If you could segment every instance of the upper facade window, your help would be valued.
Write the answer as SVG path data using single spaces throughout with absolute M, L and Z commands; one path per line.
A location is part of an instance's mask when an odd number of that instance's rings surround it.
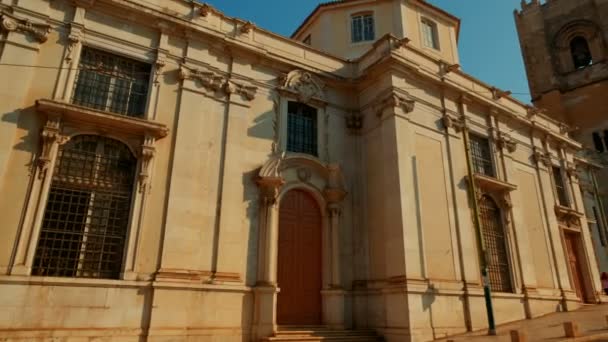
M 351 38 L 353 43 L 361 42 L 366 41 L 372 41 L 375 39 L 374 20 L 373 14 L 369 13 L 363 14 L 356 14 L 351 17 Z
M 423 42 L 424 46 L 437 50 L 439 50 L 438 29 L 436 23 L 433 22 L 427 19 L 422 19 L 421 24 L 422 30 Z
M 318 155 L 317 146 L 317 110 L 314 108 L 302 103 L 296 102 L 288 102 L 287 137 L 287 151 L 292 152 L 304 153 L 316 156 Z
M 494 167 L 493 166 L 492 155 L 489 140 L 483 137 L 475 135 L 470 135 L 470 147 L 474 172 L 483 175 L 491 177 L 495 177 Z
M 84 47 L 80 59 L 76 84 L 74 90 L 72 101 L 75 104 L 101 110 L 134 117 L 142 117 L 145 111 L 148 93 L 151 65 L 87 47 Z
M 566 188 L 563 177 L 561 168 L 554 165 L 552 169 L 553 175 L 555 188 L 559 205 L 567 207 L 569 204 Z
M 118 279 L 120 275 L 131 208 L 131 200 L 135 179 L 137 161 L 127 146 L 118 141 L 94 135 L 79 135 L 60 147 L 49 193 L 32 269 L 32 275 L 44 276 Z
M 570 45 L 570 50 L 572 57 L 574 65 L 576 69 L 583 68 L 592 64 L 593 62 L 592 55 L 587 41 L 584 37 L 578 36 L 571 40 Z

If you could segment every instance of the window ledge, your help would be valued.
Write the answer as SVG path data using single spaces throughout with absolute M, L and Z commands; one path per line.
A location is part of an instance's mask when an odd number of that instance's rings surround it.
M 37 110 L 50 116 L 59 116 L 65 121 L 82 123 L 85 126 L 93 127 L 97 130 L 107 130 L 113 132 L 120 132 L 132 135 L 143 136 L 150 135 L 157 139 L 162 138 L 168 135 L 169 130 L 166 125 L 149 120 L 114 114 L 55 100 L 47 99 L 40 99 L 35 102 Z
M 493 192 L 510 192 L 517 189 L 516 185 L 499 180 L 495 178 L 480 174 L 475 173 L 473 177 L 474 177 L 476 184 L 482 189 L 486 191 Z

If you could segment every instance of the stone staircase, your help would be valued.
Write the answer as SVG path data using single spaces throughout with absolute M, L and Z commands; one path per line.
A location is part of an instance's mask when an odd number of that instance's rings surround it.
M 358 342 L 377 342 L 383 340 L 372 330 L 333 330 L 323 326 L 279 326 L 277 332 L 274 336 L 261 340 L 267 342 L 283 342 L 306 341 L 325 341 Z

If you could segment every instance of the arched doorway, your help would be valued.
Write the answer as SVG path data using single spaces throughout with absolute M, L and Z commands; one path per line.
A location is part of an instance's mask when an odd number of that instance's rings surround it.
M 315 325 L 321 323 L 322 254 L 321 250 L 322 244 L 322 218 L 318 204 L 312 196 L 303 190 L 291 190 L 284 195 L 280 203 L 279 214 L 279 232 L 277 281 L 280 289 L 277 302 L 277 324 L 284 325 Z

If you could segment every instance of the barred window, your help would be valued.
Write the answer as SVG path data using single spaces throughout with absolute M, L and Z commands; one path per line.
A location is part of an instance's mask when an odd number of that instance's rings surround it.
M 491 177 L 495 177 L 495 175 L 492 158 L 489 140 L 486 138 L 475 135 L 470 135 L 470 146 L 473 166 L 474 168 L 474 172 Z
M 482 233 L 485 243 L 487 264 L 488 268 L 488 276 L 491 290 L 498 292 L 512 292 L 512 286 L 508 258 L 506 239 L 502 222 L 501 212 L 495 201 L 491 197 L 484 195 L 480 201 L 480 214 Z
M 309 154 L 317 156 L 317 110 L 314 108 L 302 103 L 294 102 L 288 102 L 288 116 L 287 151 L 303 153 Z
M 351 17 L 351 39 L 353 43 L 367 41 L 373 41 L 375 38 L 374 21 L 373 14 L 369 13 L 367 14 L 363 14 L 355 15 Z
M 87 47 L 83 47 L 78 70 L 77 79 L 72 98 L 74 104 L 133 117 L 142 117 L 145 111 L 151 66 L 148 64 Z
M 555 189 L 557 194 L 557 197 L 559 205 L 567 207 L 569 206 L 569 203 L 565 185 L 564 180 L 562 173 L 562 168 L 554 166 L 552 169 Z
M 422 26 L 423 44 L 427 47 L 439 50 L 439 42 L 437 25 L 433 22 L 427 19 L 422 19 L 421 24 Z
M 98 278 L 117 279 L 120 274 L 131 206 L 131 199 L 137 161 L 129 149 L 123 144 L 115 140 L 93 135 L 81 135 L 73 138 L 59 149 L 57 161 L 54 171 L 34 260 L 32 275 L 44 276 Z

